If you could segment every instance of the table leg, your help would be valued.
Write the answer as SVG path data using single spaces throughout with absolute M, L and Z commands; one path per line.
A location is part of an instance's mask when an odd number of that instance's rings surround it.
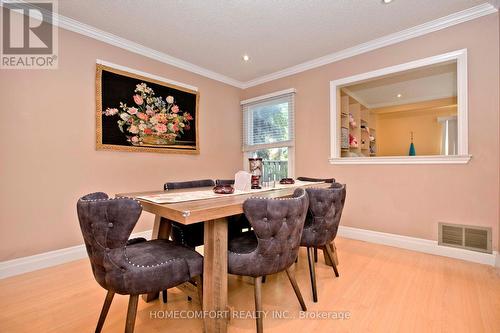
M 203 310 L 207 313 L 211 312 L 217 314 L 216 316 L 212 315 L 207 315 L 204 320 L 205 333 L 223 333 L 227 332 L 228 311 L 227 304 L 227 218 L 223 218 L 205 222 L 204 227 L 204 247 L 203 302 Z
M 152 239 L 168 239 L 170 236 L 171 227 L 171 223 L 168 219 L 164 219 L 159 215 L 155 215 L 155 217 L 152 234 Z M 151 302 L 159 297 L 159 293 L 151 293 L 149 294 L 142 295 L 143 300 L 146 302 Z
M 333 259 L 338 267 L 339 264 L 337 254 L 336 247 L 334 242 L 331 243 L 326 246 L 329 246 L 333 254 Z M 332 264 L 329 259 L 325 249 L 323 249 L 323 253 L 325 262 L 326 265 L 331 266 L 332 266 Z

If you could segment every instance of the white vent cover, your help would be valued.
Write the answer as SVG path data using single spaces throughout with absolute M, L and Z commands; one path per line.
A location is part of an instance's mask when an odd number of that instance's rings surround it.
M 438 244 L 441 245 L 456 247 L 481 252 L 492 253 L 492 247 L 491 228 L 487 227 L 483 227 L 464 225 L 444 223 L 438 223 L 439 231 Z

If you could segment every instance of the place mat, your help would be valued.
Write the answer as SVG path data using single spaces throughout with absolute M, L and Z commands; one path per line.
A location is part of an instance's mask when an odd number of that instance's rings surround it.
M 269 187 L 260 189 L 253 189 L 246 191 L 235 190 L 233 194 L 217 194 L 210 190 L 191 191 L 181 192 L 166 192 L 150 195 L 138 196 L 137 199 L 144 200 L 159 204 L 176 203 L 209 199 L 241 195 L 250 194 L 257 194 L 263 192 L 286 188 L 292 188 L 315 184 L 321 184 L 321 182 L 317 182 L 295 181 L 295 184 L 279 184 L 278 182 L 274 188 Z

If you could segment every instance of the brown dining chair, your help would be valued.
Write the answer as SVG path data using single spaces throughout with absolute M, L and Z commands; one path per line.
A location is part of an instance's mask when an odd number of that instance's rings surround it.
M 308 197 L 304 189 L 295 189 L 293 196 L 289 198 L 270 199 L 266 198 L 252 198 L 245 200 L 242 208 L 254 231 L 228 241 L 228 273 L 243 276 L 249 276 L 254 278 L 254 289 L 257 333 L 263 333 L 263 319 L 260 315 L 262 310 L 262 296 L 261 285 L 263 276 L 285 271 L 299 301 L 302 310 L 306 312 L 307 309 L 290 266 L 294 263 L 298 253 L 302 231 L 308 207 Z
M 230 239 L 241 236 L 245 232 L 251 231 L 251 227 L 249 223 L 244 214 L 237 214 L 239 215 L 230 216 L 228 220 L 228 238 Z M 216 179 L 215 184 L 218 185 L 234 185 L 234 179 Z
M 204 224 L 203 222 L 187 225 L 182 224 L 174 221 L 170 221 L 172 226 L 171 231 L 171 238 L 174 243 L 185 246 L 193 250 L 198 246 L 204 245 Z M 183 189 L 192 189 L 204 187 L 213 187 L 215 184 L 213 180 L 209 179 L 204 179 L 198 180 L 176 182 L 168 182 L 164 184 L 164 191 Z M 162 290 L 162 299 L 164 303 L 168 302 L 167 290 Z M 163 222 L 167 220 L 162 217 Z M 186 299 L 191 300 L 189 296 Z
M 196 280 L 201 305 L 202 287 L 203 256 L 186 247 L 177 245 L 168 240 L 136 241 L 128 239 L 142 212 L 142 208 L 138 201 L 128 198 L 122 198 L 110 199 L 107 194 L 99 192 L 86 195 L 78 200 L 77 209 L 79 222 L 95 279 L 107 292 L 95 332 L 100 333 L 115 293 L 123 295 L 130 295 L 127 314 L 125 332 L 132 333 L 134 329 L 139 294 L 156 293 L 192 280 Z
M 330 188 L 306 188 L 309 198 L 309 207 L 304 228 L 302 234 L 300 245 L 306 247 L 309 266 L 310 275 L 313 297 L 313 301 L 317 303 L 317 291 L 315 271 L 315 263 L 312 257 L 312 249 L 322 248 L 332 265 L 336 277 L 340 276 L 333 255 L 330 244 L 336 237 L 346 197 L 346 186 L 339 183 L 333 183 Z
M 204 239 L 204 224 L 203 222 L 187 225 L 182 224 L 177 222 L 171 221 L 172 228 L 171 231 L 171 236 L 173 241 L 193 249 L 197 246 L 203 245 Z M 203 179 L 205 180 L 200 180 L 177 182 L 168 182 L 164 184 L 164 189 L 165 191 L 180 189 L 192 189 L 204 187 L 214 187 L 215 185 L 214 181 L 210 179 Z
M 334 183 L 335 182 L 335 178 L 321 178 L 303 177 L 297 177 L 297 180 L 301 181 L 316 182 Z
M 322 178 L 304 177 L 298 177 L 297 180 L 301 181 L 316 182 L 335 183 L 335 178 Z M 315 262 L 318 262 L 318 249 L 316 248 L 314 248 L 314 258 Z

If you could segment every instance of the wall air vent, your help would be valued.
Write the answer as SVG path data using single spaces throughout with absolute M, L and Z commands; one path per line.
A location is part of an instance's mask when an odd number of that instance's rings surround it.
M 438 223 L 439 231 L 438 244 L 441 245 L 449 246 L 487 253 L 492 253 L 492 247 L 491 228 L 445 223 Z

